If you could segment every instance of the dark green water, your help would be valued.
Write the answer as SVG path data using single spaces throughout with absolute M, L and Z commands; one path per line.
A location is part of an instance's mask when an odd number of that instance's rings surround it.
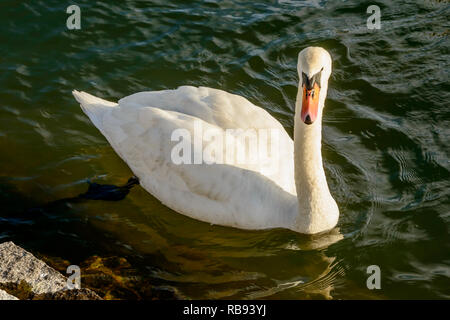
M 4 1 L 0 2 L 0 207 L 0 241 L 12 240 L 38 255 L 62 258 L 73 264 L 81 264 L 91 256 L 126 258 L 126 280 L 143 289 L 151 283 L 154 288 L 172 291 L 184 298 L 264 298 L 275 299 L 334 298 L 339 299 L 450 298 L 450 274 L 450 187 L 449 39 L 448 34 L 449 1 L 375 1 L 381 7 L 381 30 L 368 30 L 366 9 L 373 1 L 266 1 L 261 3 L 234 1 L 123 1 L 112 2 L 76 1 L 81 8 L 81 30 L 66 30 L 66 8 L 73 2 L 59 1 Z M 140 187 L 135 187 L 124 200 L 117 202 L 89 201 L 48 206 L 31 212 L 26 209 L 85 192 L 88 178 L 100 183 L 122 184 L 131 176 L 131 172 L 89 121 L 71 95 L 71 89 L 83 90 L 112 101 L 139 91 L 172 88 L 185 84 L 218 88 L 241 95 L 270 112 L 292 135 L 294 106 L 297 87 L 296 60 L 299 50 L 312 45 L 322 46 L 332 54 L 334 71 L 330 80 L 324 119 L 323 153 L 328 182 L 341 211 L 338 227 L 344 239 L 332 242 L 332 235 L 310 237 L 283 230 L 257 231 L 251 232 L 215 226 L 189 219 L 166 208 Z M 378 265 L 381 270 L 381 290 L 367 290 L 368 265 Z M 134 295 L 117 293 L 113 297 L 152 298 L 152 293 L 142 290 Z

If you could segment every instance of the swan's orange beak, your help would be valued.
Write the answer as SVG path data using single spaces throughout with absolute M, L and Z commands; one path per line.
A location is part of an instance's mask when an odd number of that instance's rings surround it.
M 311 124 L 315 121 L 317 117 L 318 111 L 319 96 L 320 88 L 316 82 L 311 90 L 307 89 L 305 85 L 303 87 L 303 95 L 302 102 L 301 117 L 302 121 L 306 124 Z

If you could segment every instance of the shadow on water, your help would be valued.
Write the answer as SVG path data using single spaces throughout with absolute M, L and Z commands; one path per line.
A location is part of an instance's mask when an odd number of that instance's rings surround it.
M 89 183 L 88 191 L 77 196 L 40 204 L 34 199 L 17 191 L 15 187 L 4 178 L 0 178 L 0 204 L 2 211 L 0 218 L 0 242 L 12 241 L 30 251 L 45 262 L 65 275 L 68 266 L 74 264 L 80 266 L 82 271 L 82 285 L 94 290 L 104 298 L 109 299 L 176 299 L 175 291 L 159 286 L 161 281 L 144 276 L 148 273 L 132 265 L 134 260 L 126 251 L 117 246 L 113 250 L 109 244 L 117 242 L 116 235 L 100 230 L 88 220 L 80 217 L 77 205 L 87 201 L 97 200 L 118 201 L 125 198 L 132 186 L 139 183 L 135 178 L 130 178 L 125 185 L 118 187 L 111 185 L 102 185 L 95 183 Z M 155 258 L 151 255 L 147 255 L 145 259 L 150 262 Z

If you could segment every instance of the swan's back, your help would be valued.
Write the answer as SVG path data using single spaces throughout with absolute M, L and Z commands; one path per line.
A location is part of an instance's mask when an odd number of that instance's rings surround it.
M 155 107 L 163 110 L 172 111 L 192 116 L 222 128 L 240 128 L 244 129 L 253 128 L 270 128 L 275 127 L 284 131 L 284 129 L 279 122 L 272 117 L 263 109 L 256 106 L 241 96 L 229 93 L 222 90 L 205 87 L 182 86 L 175 90 L 169 90 L 140 92 L 126 97 L 119 100 L 119 105 L 126 107 Z
M 136 93 L 120 100 L 117 104 L 95 97 L 83 92 L 74 91 L 74 96 L 80 103 L 83 110 L 107 139 L 114 149 L 140 180 L 142 186 L 167 206 L 181 213 L 200 220 L 213 223 L 251 229 L 278 227 L 286 227 L 285 223 L 291 223 L 293 208 L 296 204 L 294 176 L 293 149 L 293 142 L 281 124 L 263 109 L 256 106 L 243 97 L 220 90 L 203 87 L 184 86 L 174 90 L 168 90 Z M 275 172 L 269 172 L 257 164 L 175 164 L 172 158 L 172 150 L 178 142 L 171 139 L 173 132 L 178 129 L 184 129 L 193 136 L 199 123 L 203 131 L 212 130 L 223 133 L 227 129 L 275 129 L 279 134 L 279 156 L 267 165 L 278 168 Z M 238 140 L 241 133 L 234 133 L 233 139 Z M 211 143 L 202 137 L 204 145 Z M 197 152 L 191 140 L 193 154 Z M 211 160 L 217 160 L 215 153 Z

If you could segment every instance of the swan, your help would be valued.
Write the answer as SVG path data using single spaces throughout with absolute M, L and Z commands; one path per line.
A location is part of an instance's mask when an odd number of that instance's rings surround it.
M 295 108 L 294 131 L 293 141 L 281 124 L 265 110 L 256 106 L 243 97 L 220 90 L 206 87 L 182 86 L 174 90 L 139 92 L 123 98 L 116 103 L 110 102 L 81 91 L 74 90 L 73 95 L 91 121 L 105 137 L 117 154 L 125 161 L 139 181 L 142 187 L 168 207 L 189 217 L 213 224 L 245 229 L 286 228 L 302 234 L 315 234 L 333 229 L 338 221 L 339 209 L 329 190 L 322 162 L 321 147 L 322 117 L 332 62 L 330 54 L 322 47 L 308 47 L 299 52 L 297 67 L 299 82 Z M 224 161 L 222 151 L 230 155 L 230 160 L 236 160 L 232 145 L 240 146 L 246 156 L 255 156 L 255 149 L 250 147 L 250 138 L 254 138 L 267 138 L 260 144 L 270 151 L 271 157 L 253 157 L 253 161 Z M 204 132 L 223 134 L 226 139 L 213 139 L 213 135 Z

